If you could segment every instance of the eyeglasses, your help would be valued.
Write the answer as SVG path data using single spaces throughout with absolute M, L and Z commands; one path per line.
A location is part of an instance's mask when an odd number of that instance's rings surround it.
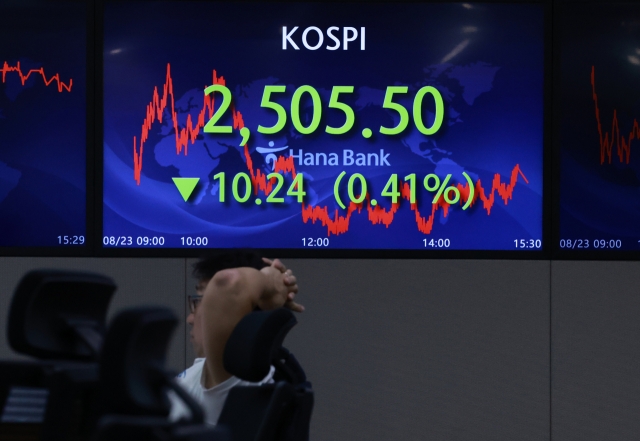
M 195 313 L 197 307 L 201 301 L 203 297 L 204 296 L 196 295 L 189 295 L 188 298 L 188 302 L 190 310 L 191 313 Z

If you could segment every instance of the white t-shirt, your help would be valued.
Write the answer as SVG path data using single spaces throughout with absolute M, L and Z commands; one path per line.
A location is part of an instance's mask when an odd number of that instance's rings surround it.
M 204 389 L 203 372 L 205 358 L 197 358 L 192 366 L 187 369 L 177 376 L 178 383 L 202 406 L 205 417 L 205 422 L 210 425 L 216 425 L 229 392 L 232 387 L 237 386 L 257 385 L 273 382 L 274 367 L 272 366 L 267 376 L 260 383 L 253 383 L 245 381 L 233 376 L 225 381 L 209 389 Z M 171 403 L 171 411 L 169 417 L 170 421 L 175 421 L 183 417 L 190 417 L 190 412 L 188 408 L 185 404 L 175 393 L 171 392 L 169 396 Z

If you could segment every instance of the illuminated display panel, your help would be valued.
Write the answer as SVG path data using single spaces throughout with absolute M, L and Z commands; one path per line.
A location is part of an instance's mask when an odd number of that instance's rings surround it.
M 87 192 L 86 187 L 86 92 L 87 10 L 85 2 L 54 2 L 30 1 L 26 2 L 1 2 L 0 7 L 0 151 L 0 254 L 12 254 L 34 250 L 55 249 L 86 249 Z
M 636 3 L 566 3 L 558 9 L 555 34 L 560 52 L 557 87 L 560 106 L 557 120 L 560 124 L 556 146 L 559 152 L 559 229 L 554 247 L 560 253 L 570 253 L 572 257 L 592 255 L 601 258 L 620 256 L 640 250 L 640 157 L 638 151 L 638 143 L 640 112 L 640 94 L 634 86 L 640 77 L 640 5 Z
M 319 3 L 111 2 L 104 5 L 103 112 L 104 125 L 103 248 L 210 248 L 249 247 L 269 249 L 390 250 L 483 250 L 536 251 L 542 248 L 543 200 L 544 11 L 541 4 L 399 3 L 340 3 L 338 8 Z

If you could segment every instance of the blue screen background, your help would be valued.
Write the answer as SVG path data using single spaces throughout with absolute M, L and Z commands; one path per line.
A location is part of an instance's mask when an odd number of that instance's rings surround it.
M 84 236 L 86 232 L 86 15 L 84 3 L 71 3 L 15 2 L 0 6 L 0 67 L 5 75 L 0 74 L 0 247 L 48 247 L 65 246 L 58 236 Z M 47 80 L 52 81 L 48 87 L 39 73 L 32 73 L 23 86 L 19 74 L 4 67 L 18 67 L 25 76 L 32 69 L 43 69 Z M 67 85 L 72 82 L 70 91 L 58 92 L 58 82 L 52 79 L 57 73 L 61 82 Z
M 542 240 L 543 98 L 543 15 L 540 5 L 480 4 L 340 4 L 339 10 L 322 4 L 206 3 L 107 3 L 104 22 L 104 237 L 133 237 L 131 246 L 136 247 L 136 237 L 163 237 L 165 247 L 183 247 L 185 237 L 207 237 L 208 247 L 300 248 L 319 238 L 329 238 L 329 248 L 354 249 L 430 249 L 429 240 L 448 239 L 448 249 L 473 250 L 513 250 L 515 239 Z M 138 155 L 143 124 L 156 87 L 160 99 L 170 76 L 179 129 L 184 129 L 189 115 L 195 120 L 204 105 L 204 88 L 213 83 L 213 71 L 223 77 L 233 96 L 233 106 L 252 133 L 247 145 L 251 171 L 238 129 L 226 136 L 201 132 L 178 153 L 169 103 L 161 121 L 156 119 L 145 142 L 139 184 L 134 173 L 134 136 Z M 306 208 L 326 208 L 330 223 L 303 218 L 302 204 L 287 196 L 284 204 L 267 203 L 262 191 L 240 204 L 231 197 L 232 178 L 239 173 L 270 173 L 273 163 L 256 149 L 271 147 L 283 158 L 302 153 L 302 161 L 294 157 L 295 171 L 304 175 Z M 417 178 L 417 206 L 402 199 L 388 226 L 370 220 L 368 200 L 345 221 L 347 213 L 334 198 L 334 181 L 343 170 L 346 174 L 339 191 L 348 206 L 347 179 L 356 172 L 366 177 L 369 194 L 384 210 L 391 210 L 391 198 L 380 195 L 392 172 L 401 180 L 413 172 Z M 381 135 L 378 127 L 394 127 L 398 122 L 397 112 L 382 107 L 387 86 L 408 86 L 409 94 L 393 100 L 411 110 L 416 91 L 427 85 L 434 86 L 444 98 L 444 123 L 437 133 L 427 137 L 416 130 L 413 121 L 401 135 Z M 432 194 L 421 185 L 426 174 L 451 175 L 450 184 L 465 183 L 463 171 L 490 196 L 492 188 L 514 184 L 506 203 L 495 190 L 494 199 L 486 208 L 479 199 L 465 211 L 460 203 L 432 211 Z M 301 135 L 292 126 L 289 109 L 293 92 L 302 85 L 312 85 L 321 96 L 323 117 L 319 129 L 311 135 Z M 341 126 L 345 115 L 327 107 L 333 86 L 354 86 L 355 92 L 340 98 L 355 110 L 355 125 L 345 136 L 324 134 L 324 125 Z M 259 107 L 265 85 L 286 85 L 286 93 L 273 96 L 287 111 L 289 122 L 279 134 L 259 134 L 256 127 L 275 125 L 275 111 Z M 327 51 L 326 29 L 332 26 L 342 27 L 366 28 L 366 49 L 360 51 L 360 39 L 350 43 L 348 50 Z M 344 151 L 384 156 L 390 165 L 343 165 Z M 301 43 L 302 31 L 312 25 L 324 31 L 325 41 L 320 50 L 306 50 Z M 175 177 L 196 177 L 200 179 L 192 196 L 185 202 L 171 179 Z M 337 153 L 339 166 L 304 164 L 304 154 Z M 301 50 L 282 49 L 281 27 L 300 27 L 293 37 Z M 427 95 L 423 104 L 426 126 L 433 120 L 434 105 Z M 226 202 L 219 202 L 220 180 L 213 177 L 224 170 L 226 177 Z M 312 114 L 310 100 L 303 100 L 301 115 L 306 126 Z M 430 232 L 419 231 L 418 223 L 431 219 Z M 233 124 L 231 111 L 227 111 L 218 124 Z M 338 217 L 347 230 L 331 232 Z M 366 140 L 360 132 L 369 127 L 374 135 Z M 285 174 L 284 195 L 291 182 L 291 174 Z M 310 45 L 317 40 L 313 32 L 309 34 Z

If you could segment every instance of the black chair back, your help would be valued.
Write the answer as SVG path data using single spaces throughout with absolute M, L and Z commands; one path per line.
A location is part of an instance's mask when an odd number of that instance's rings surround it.
M 165 388 L 167 382 L 164 371 L 166 351 L 172 333 L 177 324 L 177 318 L 170 310 L 158 307 L 139 307 L 123 311 L 114 317 L 107 334 L 100 359 L 100 390 L 101 414 L 160 416 L 166 417 L 170 410 L 170 403 L 167 397 Z
M 49 270 L 36 270 L 28 273 L 22 278 L 14 292 L 9 310 L 7 336 L 10 346 L 18 352 L 42 360 L 21 362 L 13 361 L 0 362 L 0 440 L 11 439 L 36 439 L 42 441 L 70 441 L 86 439 L 90 434 L 90 403 L 95 395 L 98 382 L 98 366 L 95 361 L 100 350 L 106 327 L 105 323 L 107 310 L 117 285 L 109 278 L 98 274 L 75 271 Z
M 233 375 L 246 381 L 259 382 L 265 378 L 271 366 L 275 366 L 274 382 L 255 386 L 236 386 L 230 391 L 218 421 L 219 425 L 228 428 L 233 441 L 307 441 L 309 436 L 309 426 L 313 405 L 313 391 L 300 365 L 289 351 L 282 347 L 283 340 L 297 322 L 291 310 L 282 308 L 271 311 L 258 311 L 247 315 L 238 324 L 232 333 L 225 348 L 224 357 L 225 369 Z
M 8 320 L 7 337 L 10 345 L 15 351 L 41 359 L 52 359 L 90 361 L 97 359 L 106 328 L 106 316 L 109 304 L 116 289 L 115 283 L 108 277 L 92 273 L 73 271 L 51 270 L 36 270 L 28 273 L 23 277 L 14 293 L 10 307 Z
M 93 441 L 141 441 L 229 441 L 224 430 L 206 427 L 203 423 L 202 408 L 175 382 L 175 375 L 164 370 L 166 351 L 173 331 L 177 324 L 177 318 L 169 309 L 158 307 L 139 307 L 120 312 L 112 321 L 107 332 L 100 359 L 100 405 Z M 170 422 L 167 417 L 170 410 L 169 391 L 173 391 L 189 408 L 192 418 L 188 421 Z

